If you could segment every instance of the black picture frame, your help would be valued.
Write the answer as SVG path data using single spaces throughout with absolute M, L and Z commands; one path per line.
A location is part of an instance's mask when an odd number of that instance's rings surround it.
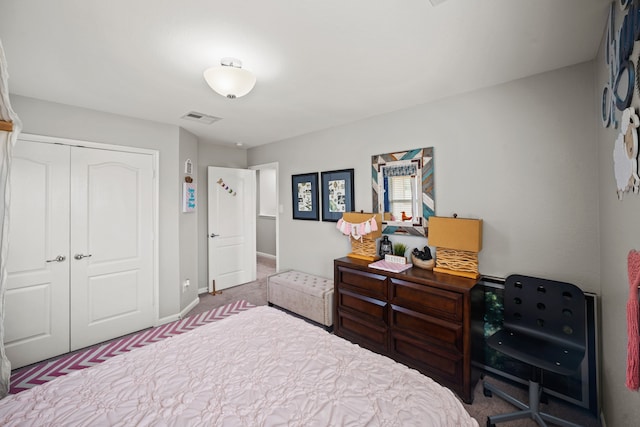
M 319 220 L 319 215 L 318 176 L 318 172 L 292 175 L 292 201 L 293 219 L 306 220 Z
M 345 169 L 341 170 L 327 171 L 321 173 L 322 197 L 322 221 L 332 222 L 336 222 L 343 216 L 344 212 L 350 212 L 354 210 L 354 169 Z

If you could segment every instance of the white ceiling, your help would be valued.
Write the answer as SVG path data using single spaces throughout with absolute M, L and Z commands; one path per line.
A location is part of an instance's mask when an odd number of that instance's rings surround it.
M 596 54 L 606 21 L 609 0 L 448 0 L 435 7 L 427 0 L 56 0 L 0 0 L 0 38 L 5 50 L 10 76 L 10 93 L 181 126 L 209 143 L 255 146 L 335 126 L 593 59 Z M 221 57 L 236 57 L 258 77 L 254 90 L 243 98 L 227 99 L 210 90 L 201 75 L 206 68 L 219 64 Z M 223 118 L 214 124 L 205 125 L 179 118 L 191 110 Z

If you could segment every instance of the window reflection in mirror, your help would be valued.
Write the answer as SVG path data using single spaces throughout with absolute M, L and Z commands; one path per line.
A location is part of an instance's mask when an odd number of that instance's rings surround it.
M 403 225 L 421 224 L 421 217 L 419 207 L 417 201 L 420 200 L 416 176 L 420 173 L 419 161 L 415 160 L 409 161 L 395 161 L 389 162 L 380 166 L 380 177 L 382 178 L 379 183 L 380 187 L 379 194 L 381 194 L 379 210 L 385 213 L 384 220 L 390 223 L 404 223 Z
M 385 212 L 390 212 L 390 220 L 395 221 L 411 221 L 414 215 L 414 205 L 413 201 L 416 195 L 415 175 L 409 176 L 396 176 L 388 178 L 387 189 L 385 195 L 385 202 L 389 204 L 385 208 Z

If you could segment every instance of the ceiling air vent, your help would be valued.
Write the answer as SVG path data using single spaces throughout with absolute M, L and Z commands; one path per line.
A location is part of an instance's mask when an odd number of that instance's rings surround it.
M 187 113 L 180 118 L 184 119 L 194 121 L 204 124 L 211 124 L 217 121 L 221 120 L 221 118 L 201 113 L 193 111 Z

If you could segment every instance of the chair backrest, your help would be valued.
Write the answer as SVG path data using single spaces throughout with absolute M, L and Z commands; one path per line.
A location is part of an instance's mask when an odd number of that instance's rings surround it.
M 585 298 L 582 290 L 573 284 L 521 275 L 511 275 L 506 279 L 504 297 L 504 327 L 525 334 L 529 334 L 539 339 L 570 346 L 579 349 L 585 349 L 586 326 L 585 322 L 586 312 Z

